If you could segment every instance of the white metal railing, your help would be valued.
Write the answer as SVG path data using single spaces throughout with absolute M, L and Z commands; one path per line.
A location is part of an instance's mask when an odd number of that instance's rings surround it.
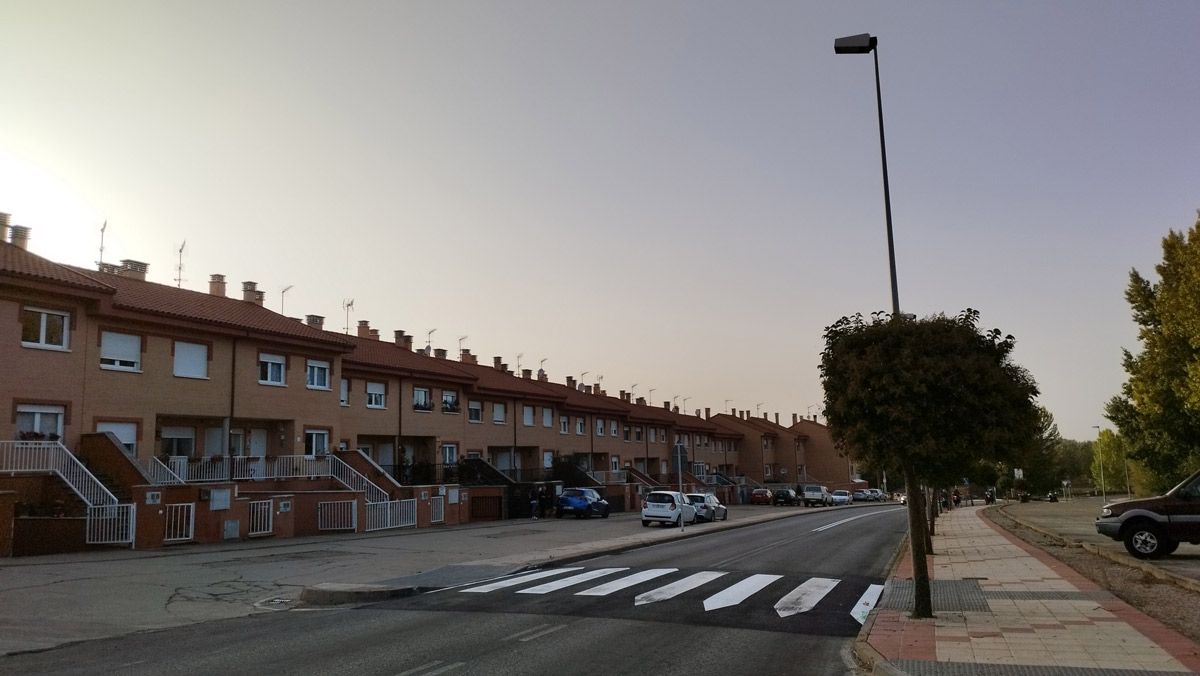
M 330 467 L 328 456 L 303 455 L 292 455 L 288 456 L 273 456 L 265 459 L 263 478 L 289 478 L 322 477 L 330 476 Z
M 445 500 L 444 496 L 433 496 L 431 499 L 431 523 L 444 523 Z
M 603 484 L 623 484 L 628 482 L 628 473 L 624 470 L 610 470 L 606 471 L 595 471 L 589 472 L 590 477 Z
M 71 488 L 89 507 L 100 505 L 115 505 L 119 500 L 79 461 L 77 457 L 58 441 L 0 441 L 0 472 L 48 471 L 56 474 L 66 482 Z
M 134 459 L 135 464 L 137 464 L 143 475 L 154 485 L 172 485 L 183 484 L 184 480 L 156 457 L 140 460 Z
M 391 500 L 390 494 L 339 458 L 332 456 L 290 455 L 286 456 L 256 457 L 252 456 L 212 457 L 193 459 L 183 456 L 171 456 L 169 471 L 186 482 L 211 482 L 235 480 L 303 478 L 310 477 L 329 477 L 335 479 L 352 490 L 364 492 L 368 503 L 387 502 Z
M 267 463 L 265 457 L 255 456 L 234 456 L 230 458 L 231 462 L 231 478 L 237 480 L 253 480 L 266 478 L 267 471 Z
M 86 524 L 86 543 L 91 544 L 132 544 L 134 540 L 136 515 L 136 504 L 114 504 L 110 505 L 90 506 L 87 509 Z
M 165 522 L 164 543 L 181 542 L 186 542 L 194 539 L 195 519 L 195 502 L 191 503 L 178 503 L 165 505 Z
M 328 530 L 357 530 L 357 501 L 353 500 L 342 501 L 318 502 L 318 529 L 323 531 Z
M 273 533 L 273 499 L 265 499 L 267 500 L 253 501 L 249 502 L 249 536 L 255 536 L 268 535 Z
M 367 503 L 387 502 L 391 499 L 389 494 L 339 458 L 330 455 L 329 459 L 330 463 L 331 476 L 353 490 L 365 492 Z
M 372 503 L 366 504 L 366 531 L 373 531 L 393 528 L 412 527 L 416 525 L 416 500 L 412 499 Z

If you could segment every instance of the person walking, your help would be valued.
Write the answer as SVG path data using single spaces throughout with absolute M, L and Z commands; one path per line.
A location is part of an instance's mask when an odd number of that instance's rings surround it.
M 538 520 L 539 493 L 537 487 L 531 487 L 530 492 L 531 520 Z

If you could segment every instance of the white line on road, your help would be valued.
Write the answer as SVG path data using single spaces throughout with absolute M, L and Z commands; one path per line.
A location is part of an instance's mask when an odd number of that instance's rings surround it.
M 644 571 L 595 587 L 576 593 L 576 595 L 591 596 L 605 596 L 617 591 L 625 589 L 631 586 L 657 578 L 670 573 L 677 572 L 677 568 L 665 568 L 663 569 L 652 569 Z
M 705 599 L 703 604 L 706 612 L 739 604 L 750 596 L 783 577 L 781 575 L 755 574 Z
M 704 571 L 657 589 L 641 594 L 635 598 L 635 606 L 666 600 L 701 586 L 726 574 L 726 572 L 712 571 Z
M 521 642 L 527 642 L 542 637 L 560 630 L 566 628 L 567 624 L 561 624 L 549 628 L 535 634 L 518 639 Z
M 437 666 L 444 663 L 442 661 L 438 660 L 398 673 L 397 676 L 408 676 Z
M 508 641 L 530 633 L 538 631 L 550 626 L 550 624 L 542 624 L 526 629 L 502 638 L 501 641 Z
M 524 594 L 544 594 L 618 572 L 628 570 L 627 566 L 617 568 L 606 568 L 598 569 L 579 574 L 573 576 L 552 581 L 541 585 L 518 591 L 517 593 Z
M 454 670 L 465 666 L 465 662 L 456 662 L 431 672 L 427 672 L 424 676 L 434 676 Z
M 873 584 L 868 587 L 851 612 L 851 615 L 861 624 L 865 623 L 866 618 L 871 610 L 877 602 L 883 589 L 883 585 Z
M 894 508 L 866 513 L 844 519 L 813 529 L 811 532 L 821 532 L 852 521 L 863 518 L 898 511 L 906 508 Z
M 502 581 L 471 588 L 461 590 L 462 593 L 484 593 L 521 584 L 527 582 L 581 569 L 581 567 L 569 567 L 564 568 L 540 571 Z
M 806 581 L 791 592 L 783 597 L 775 604 L 774 608 L 778 614 L 782 618 L 806 612 L 813 608 L 840 582 L 836 579 L 814 577 Z

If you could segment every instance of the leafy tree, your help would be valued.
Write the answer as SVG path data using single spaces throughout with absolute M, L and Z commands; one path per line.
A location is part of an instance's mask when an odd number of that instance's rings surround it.
M 947 477 L 961 477 L 981 461 L 1005 460 L 1016 450 L 1026 450 L 1039 436 L 1039 418 L 1033 401 L 1039 391 L 1028 373 L 1009 359 L 1016 340 L 994 329 L 985 333 L 977 328 L 979 312 L 969 309 L 951 319 L 941 314 L 919 320 L 875 314 L 869 322 L 860 315 L 844 317 L 827 328 L 820 370 L 825 393 L 825 410 L 832 436 L 839 445 L 877 467 L 895 468 L 904 479 L 909 496 L 917 495 L 923 482 L 936 485 Z M 915 592 L 914 617 L 932 617 L 924 521 L 918 500 L 910 500 L 908 509 Z
M 1110 494 L 1125 491 L 1127 484 L 1126 464 L 1128 453 L 1128 445 L 1125 439 L 1110 430 L 1106 429 L 1100 432 L 1096 441 L 1093 445 L 1093 453 L 1090 471 L 1094 486 L 1098 487 L 1102 492 Z
M 1056 471 L 1060 479 L 1072 480 L 1073 485 L 1090 476 L 1090 468 L 1092 456 L 1092 442 L 1064 439 L 1059 442 L 1056 452 Z
M 1171 231 L 1163 240 L 1163 261 L 1155 267 L 1160 281 L 1152 284 L 1134 269 L 1125 295 L 1138 327 L 1142 351 L 1135 356 L 1126 349 L 1123 353 L 1124 367 L 1129 376 L 1120 393 L 1107 404 L 1105 413 L 1129 443 L 1129 456 L 1158 476 L 1152 490 L 1164 490 L 1200 466 L 1200 217 L 1187 233 Z
M 1057 450 L 1062 439 L 1052 414 L 1045 407 L 1037 406 L 1038 424 L 1038 436 L 1026 447 L 1018 450 L 1015 460 L 1016 466 L 1023 469 L 1025 479 L 1024 490 L 1038 494 L 1053 490 L 1061 485 L 1061 480 L 1056 467 Z

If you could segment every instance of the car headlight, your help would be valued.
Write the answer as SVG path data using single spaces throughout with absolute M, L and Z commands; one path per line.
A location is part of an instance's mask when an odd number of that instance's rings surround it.
M 1110 508 L 1106 507 L 1101 509 L 1101 516 L 1104 517 L 1108 517 L 1112 516 L 1112 511 Z

